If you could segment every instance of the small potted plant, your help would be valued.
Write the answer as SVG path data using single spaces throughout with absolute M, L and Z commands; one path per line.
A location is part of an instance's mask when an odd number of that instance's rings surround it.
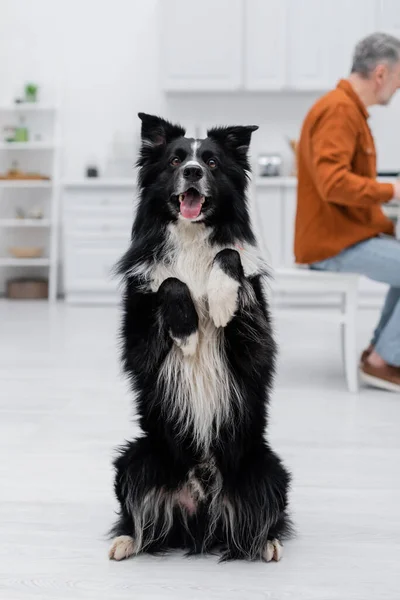
M 25 98 L 26 102 L 37 102 L 38 88 L 37 84 L 29 83 L 25 85 Z

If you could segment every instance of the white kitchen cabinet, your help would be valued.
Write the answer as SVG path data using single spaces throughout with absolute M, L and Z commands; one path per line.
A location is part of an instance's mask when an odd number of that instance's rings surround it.
M 283 186 L 282 191 L 283 217 L 282 243 L 283 247 L 282 253 L 283 255 L 283 262 L 284 266 L 290 267 L 295 264 L 294 246 L 295 230 L 295 223 L 297 204 L 297 186 Z
M 292 89 L 321 90 L 333 88 L 339 79 L 348 76 L 351 67 L 352 57 L 356 43 L 368 34 L 374 32 L 376 21 L 376 0 L 327 0 L 323 1 L 319 0 L 288 0 L 289 4 L 287 34 L 289 71 L 288 76 L 288 84 Z
M 336 0 L 327 2 L 327 16 L 330 27 L 328 36 L 325 42 L 328 49 L 327 68 L 329 73 L 329 77 L 328 81 L 329 87 L 333 87 L 340 78 L 347 77 L 351 69 L 353 55 L 356 44 L 364 37 L 376 31 L 376 0 Z
M 119 280 L 113 273 L 114 267 L 129 246 L 134 213 L 135 195 L 135 182 L 131 181 L 94 180 L 81 182 L 69 182 L 64 185 L 63 199 L 64 287 L 66 301 L 70 303 L 107 304 L 118 302 L 120 296 Z
M 258 237 L 260 238 L 262 250 L 267 261 L 272 268 L 281 267 L 295 267 L 294 246 L 295 222 L 296 214 L 297 196 L 296 179 L 289 177 L 266 178 L 258 177 L 253 182 L 254 192 L 253 192 L 256 204 L 255 212 Z M 368 279 L 361 276 L 359 287 L 359 299 L 361 305 L 378 307 L 382 304 L 384 295 L 388 286 Z M 308 297 L 300 288 L 298 300 L 304 303 L 315 302 L 315 296 Z M 385 207 L 385 211 L 392 216 L 398 214 L 399 208 L 395 206 Z M 328 293 L 325 301 L 332 301 Z
M 323 89 L 329 87 L 329 75 L 326 68 L 328 57 L 328 46 L 326 40 L 331 24 L 326 22 L 327 9 L 331 0 L 304 0 L 300 2 L 296 0 L 288 0 L 289 5 L 287 27 L 286 31 L 288 59 L 288 85 L 293 88 L 306 90 L 315 89 Z
M 243 0 L 161 0 L 159 4 L 161 15 L 161 73 L 163 80 L 164 91 L 235 90 L 242 86 L 243 54 L 243 19 L 244 7 Z
M 287 0 L 247 0 L 245 4 L 246 15 L 245 22 L 245 44 L 244 85 L 247 90 L 278 90 L 287 87 L 287 54 L 286 33 L 288 4 Z
M 160 0 L 161 54 L 161 70 L 164 91 L 272 91 L 281 90 L 318 91 L 332 89 L 339 79 L 349 74 L 355 44 L 366 35 L 379 29 L 400 35 L 400 12 L 397 8 L 398 0 L 220 0 L 174 0 L 166 1 Z
M 385 32 L 400 38 L 400 9 L 399 0 L 376 0 L 377 4 L 377 30 Z
M 69 236 L 66 247 L 67 253 L 65 264 L 65 287 L 68 301 L 72 297 L 86 294 L 90 297 L 94 295 L 107 300 L 107 294 L 116 295 L 118 284 L 113 273 L 114 267 L 128 247 L 128 239 L 126 235 L 110 234 L 101 234 L 83 235 L 79 234 Z
M 283 215 L 282 192 L 282 187 L 273 185 L 270 186 L 256 185 L 254 189 L 255 197 L 254 221 L 263 254 L 269 266 L 273 268 L 281 266 L 283 262 L 283 249 L 282 238 L 283 224 L 282 219 Z
M 295 90 L 328 90 L 335 86 L 340 78 L 347 77 L 350 72 L 353 52 L 358 41 L 377 29 L 377 2 L 388 6 L 382 6 L 381 11 L 399 34 L 400 26 L 400 16 L 390 18 L 391 11 L 395 12 L 396 0 L 304 0 L 283 0 L 276 2 L 269 0 L 246 0 L 245 70 L 245 89 L 264 90 L 286 89 Z M 383 28 L 390 26 L 383 21 Z

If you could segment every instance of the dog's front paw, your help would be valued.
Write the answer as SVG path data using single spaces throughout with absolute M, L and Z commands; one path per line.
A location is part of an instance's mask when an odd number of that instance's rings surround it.
M 216 327 L 225 327 L 232 319 L 238 307 L 238 296 L 240 283 L 231 277 L 220 267 L 218 263 L 214 263 L 210 275 L 207 290 L 210 316 Z
M 126 535 L 122 535 L 115 538 L 109 550 L 109 558 L 118 561 L 128 558 L 134 554 L 135 554 L 135 544 L 134 539 L 130 536 Z

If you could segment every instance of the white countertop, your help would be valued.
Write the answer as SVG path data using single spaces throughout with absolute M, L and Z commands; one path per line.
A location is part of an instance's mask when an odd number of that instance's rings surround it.
M 282 176 L 284 177 L 278 176 L 262 177 L 254 177 L 254 184 L 258 187 L 295 187 L 297 184 L 297 178 L 292 176 Z
M 295 187 L 297 184 L 297 177 L 290 176 L 286 176 L 278 177 L 276 176 L 264 177 L 257 176 L 259 177 L 254 177 L 253 181 L 256 187 Z M 397 179 L 394 177 L 378 177 L 377 180 L 384 183 L 392 183 Z
M 66 188 L 135 188 L 137 185 L 135 178 L 106 178 L 98 177 L 96 178 L 90 178 L 71 180 L 66 180 L 62 181 L 62 186 Z
M 112 188 L 136 188 L 137 186 L 136 180 L 132 178 L 91 178 L 71 180 L 64 180 L 61 185 L 66 188 L 101 188 L 105 187 Z M 284 176 L 280 177 L 254 177 L 253 182 L 256 187 L 296 187 L 297 183 L 297 178 L 292 176 Z M 379 177 L 378 181 L 389 183 L 395 181 L 395 177 Z

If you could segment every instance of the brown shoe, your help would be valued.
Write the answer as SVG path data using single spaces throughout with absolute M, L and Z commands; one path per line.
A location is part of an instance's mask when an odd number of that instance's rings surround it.
M 363 365 L 366 361 L 368 357 L 374 349 L 374 346 L 370 345 L 369 347 L 362 352 L 360 359 L 360 367 L 362 368 Z
M 386 390 L 400 393 L 400 368 L 389 365 L 386 365 L 382 367 L 376 367 L 365 361 L 361 368 L 361 376 L 365 383 L 374 387 Z

